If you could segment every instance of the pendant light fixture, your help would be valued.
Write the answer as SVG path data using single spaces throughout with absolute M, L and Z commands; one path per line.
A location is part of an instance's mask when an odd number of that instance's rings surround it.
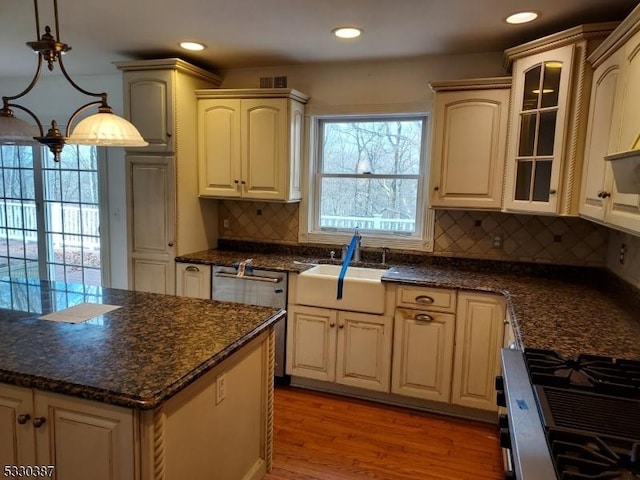
M 0 114 L 0 144 L 20 144 L 37 142 L 47 146 L 54 155 L 54 161 L 59 161 L 61 152 L 65 144 L 78 144 L 103 146 L 140 147 L 148 145 L 134 126 L 125 119 L 114 114 L 107 102 L 107 94 L 90 92 L 80 87 L 71 79 L 64 66 L 63 54 L 71 50 L 70 46 L 60 41 L 57 0 L 53 0 L 55 21 L 55 38 L 49 26 L 45 26 L 45 32 L 35 41 L 26 43 L 38 56 L 36 72 L 30 84 L 21 92 L 13 96 L 3 96 Z M 35 86 L 41 74 L 43 62 L 47 62 L 48 70 L 53 71 L 56 61 L 64 77 L 72 87 L 83 94 L 97 99 L 79 107 L 71 115 L 66 125 L 66 131 L 63 135 L 54 119 L 46 135 L 41 120 L 31 110 L 14 102 L 28 94 Z M 99 112 L 80 121 L 70 135 L 72 124 L 80 114 L 92 106 L 97 106 Z M 36 127 L 14 116 L 14 110 L 21 110 L 35 120 Z M 34 0 L 36 31 L 40 32 L 38 0 Z

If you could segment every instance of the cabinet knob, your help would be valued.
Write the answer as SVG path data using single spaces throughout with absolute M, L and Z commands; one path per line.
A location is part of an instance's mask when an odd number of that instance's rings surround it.
M 246 181 L 242 180 L 241 183 L 242 185 L 246 185 Z
M 603 191 L 599 191 L 597 194 L 598 197 L 603 199 L 611 196 L 610 192 Z
M 334 322 L 330 322 L 329 324 L 330 328 L 331 328 L 335 327 L 335 323 Z
M 556 189 L 550 189 L 549 194 L 552 195 L 556 194 Z
M 174 246 L 174 242 L 169 242 L 168 245 L 169 247 L 173 247 Z
M 434 191 L 439 191 L 439 186 L 434 186 Z
M 234 179 L 234 183 L 237 184 L 239 184 L 239 180 L 238 179 Z
M 17 423 L 21 425 L 23 425 L 27 423 L 30 418 L 31 418 L 29 414 L 22 414 L 17 417 Z
M 168 138 L 172 137 L 172 133 L 171 132 L 167 132 L 166 135 Z
M 341 329 L 345 328 L 344 327 L 344 324 L 339 324 L 338 328 Z
M 44 417 L 37 417 L 33 419 L 33 424 L 35 428 L 39 428 L 43 426 L 46 422 L 46 418 Z

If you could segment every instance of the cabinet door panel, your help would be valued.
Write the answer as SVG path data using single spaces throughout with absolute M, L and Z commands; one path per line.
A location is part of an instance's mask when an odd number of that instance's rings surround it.
M 0 467 L 7 465 L 34 465 L 36 460 L 35 451 L 35 439 L 31 419 L 22 424 L 18 422 L 18 416 L 23 415 L 29 415 L 33 418 L 33 394 L 31 389 L 22 388 L 4 384 L 0 386 Z
M 499 351 L 504 341 L 504 326 L 505 314 L 504 299 L 492 295 L 464 292 L 460 292 L 458 296 L 458 308 L 456 318 L 456 345 L 451 399 L 452 403 L 469 407 L 497 411 L 494 380 L 500 369 Z
M 176 263 L 176 295 L 196 298 L 211 299 L 212 292 L 211 287 L 211 267 L 207 265 L 189 265 L 180 263 Z
M 37 458 L 38 464 L 55 465 L 56 478 L 67 480 L 85 480 L 89 478 L 99 480 L 119 480 L 135 478 L 134 464 L 135 466 L 133 412 L 127 409 L 104 404 L 98 404 L 42 392 L 35 392 L 35 408 L 36 416 L 46 417 L 46 423 L 36 430 Z
M 509 89 L 496 89 L 465 92 L 442 92 L 436 94 L 436 102 L 433 157 L 431 187 L 433 206 L 458 207 L 501 208 L 503 172 L 506 150 L 506 138 L 509 98 Z
M 622 100 L 619 105 L 621 112 L 619 127 L 619 135 L 616 151 L 624 151 L 633 148 L 640 148 L 640 144 L 634 144 L 640 131 L 640 111 L 637 100 L 640 96 L 640 33 L 637 33 L 628 43 L 624 50 L 623 81 Z M 612 224 L 637 233 L 640 232 L 640 195 L 621 193 L 617 190 L 614 181 L 609 216 L 609 220 Z
M 582 199 L 580 207 L 580 214 L 602 222 L 605 217 L 605 208 L 607 201 L 604 194 L 611 194 L 611 173 L 604 159 L 605 155 L 614 152 L 617 147 L 613 144 L 616 140 L 618 128 L 617 121 L 620 116 L 614 116 L 614 108 L 620 75 L 620 55 L 615 55 L 598 67 L 594 74 L 589 116 L 589 125 L 586 142 L 584 176 L 582 187 Z
M 331 382 L 335 381 L 336 337 L 337 313 L 333 310 L 293 305 L 289 305 L 287 320 L 287 345 L 286 374 L 293 375 Z
M 454 343 L 455 315 L 426 311 L 403 309 L 396 309 L 395 318 L 393 355 L 392 393 L 430 400 L 445 402 L 449 402 L 450 398 L 451 377 Z
M 241 154 L 240 141 L 240 119 L 240 100 L 226 100 L 209 99 L 200 101 L 198 126 L 199 130 L 198 138 L 199 146 L 199 195 L 210 196 L 241 197 L 240 181 L 242 176 L 240 162 Z
M 241 124 L 242 140 L 242 150 L 243 194 L 244 198 L 277 199 L 284 199 L 285 189 L 285 179 L 288 172 L 287 163 L 287 101 L 282 99 L 244 99 L 242 103 L 242 120 Z
M 124 74 L 125 90 L 124 101 L 127 117 L 138 129 L 145 140 L 150 144 L 146 147 L 142 147 L 142 151 L 171 152 L 175 151 L 173 129 L 173 86 L 172 72 L 128 72 Z
M 392 337 L 392 318 L 390 317 L 349 312 L 338 312 L 338 328 L 336 374 L 336 383 L 385 392 L 389 392 Z
M 514 64 L 514 100 L 510 118 L 512 134 L 508 145 L 505 175 L 506 181 L 504 207 L 508 210 L 547 213 L 558 213 L 561 204 L 560 199 L 563 192 L 561 183 L 565 153 L 566 139 L 570 138 L 566 131 L 573 128 L 568 121 L 570 108 L 571 82 L 574 70 L 573 62 L 575 45 L 569 45 L 516 60 Z
M 127 155 L 128 183 L 129 205 L 128 212 L 130 271 L 130 287 L 136 290 L 175 294 L 175 269 L 173 260 L 175 256 L 175 204 L 174 163 L 173 157 Z

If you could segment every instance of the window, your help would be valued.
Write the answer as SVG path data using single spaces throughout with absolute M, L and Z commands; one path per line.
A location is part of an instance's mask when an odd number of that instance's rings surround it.
M 344 243 L 357 227 L 363 236 L 363 245 L 431 250 L 429 233 L 432 228 L 431 214 L 425 215 L 424 189 L 426 184 L 426 135 L 427 117 L 423 114 L 406 115 L 381 115 L 316 117 L 312 128 L 315 145 L 311 171 L 307 226 L 309 231 L 301 236 L 301 240 L 322 243 Z
M 67 145 L 62 153 L 61 161 L 56 164 L 42 148 L 25 146 L 1 145 L 0 150 L 0 277 L 33 278 L 96 285 L 102 285 L 102 273 L 97 148 L 90 146 Z

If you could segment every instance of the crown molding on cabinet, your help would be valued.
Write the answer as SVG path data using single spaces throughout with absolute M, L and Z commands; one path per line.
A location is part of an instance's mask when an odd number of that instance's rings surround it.
M 640 31 L 640 5 L 638 5 L 618 26 L 589 56 L 588 60 L 594 69 L 598 67 L 603 62 L 615 51 L 622 45 L 626 43 L 633 35 Z
M 606 23 L 586 24 L 578 26 L 540 38 L 524 44 L 507 49 L 504 53 L 504 66 L 507 71 L 511 71 L 513 61 L 520 58 L 530 56 L 567 45 L 574 44 L 581 40 L 605 38 L 619 25 L 619 22 L 604 22 Z
M 447 91 L 463 91 L 471 88 L 492 89 L 499 89 L 510 88 L 512 84 L 512 77 L 508 76 L 498 77 L 479 78 L 456 80 L 432 82 L 429 85 L 434 92 Z
M 120 70 L 125 71 L 171 70 L 175 70 L 212 83 L 217 88 L 222 82 L 222 78 L 217 75 L 187 62 L 179 58 L 167 58 L 163 59 L 142 60 L 132 61 L 121 61 L 112 63 Z

